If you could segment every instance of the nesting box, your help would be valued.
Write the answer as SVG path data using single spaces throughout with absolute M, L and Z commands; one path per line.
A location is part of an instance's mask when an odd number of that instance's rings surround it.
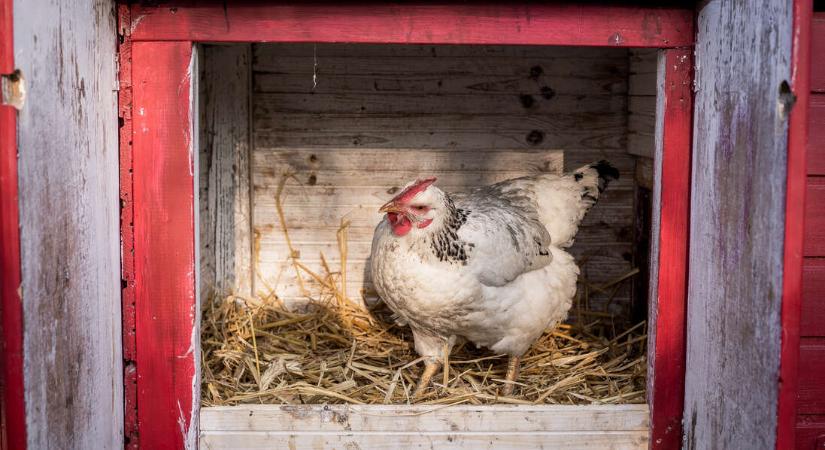
M 137 387 L 127 382 L 127 430 L 148 447 L 202 443 L 212 448 L 261 448 L 274 446 L 377 447 L 386 444 L 485 447 L 548 446 L 570 448 L 676 448 L 680 444 L 684 373 L 685 291 L 690 150 L 693 14 L 685 10 L 586 6 L 311 6 L 121 7 L 121 20 L 128 28 L 122 54 L 121 106 L 125 119 L 122 143 L 123 198 L 130 203 L 123 229 L 126 316 L 133 312 L 135 332 L 125 342 L 126 357 L 135 359 Z M 251 296 L 274 290 L 285 300 L 300 300 L 303 286 L 289 266 L 298 257 L 312 271 L 328 263 L 346 266 L 345 296 L 375 302 L 366 262 L 378 207 L 411 178 L 435 175 L 445 190 L 457 190 L 529 174 L 559 173 L 602 158 L 611 161 L 622 173 L 583 223 L 572 252 L 583 262 L 583 273 L 596 287 L 639 267 L 640 276 L 609 295 L 593 296 L 604 312 L 626 323 L 648 319 L 649 346 L 647 403 L 638 405 L 490 405 L 437 408 L 420 405 L 269 405 L 199 408 L 199 303 L 211 290 Z M 347 261 L 335 260 L 341 245 L 334 235 L 347 222 Z

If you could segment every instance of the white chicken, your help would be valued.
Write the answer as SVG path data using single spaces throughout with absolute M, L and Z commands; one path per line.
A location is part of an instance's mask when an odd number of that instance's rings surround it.
M 380 297 L 396 314 L 398 322 L 411 327 L 417 353 L 424 358 L 425 366 L 414 395 L 420 396 L 454 344 L 463 339 L 510 357 L 502 395 L 510 395 L 519 370 L 520 358 L 545 330 L 566 319 L 575 293 L 579 270 L 573 258 L 565 249 L 571 246 L 583 217 L 595 203 L 610 180 L 618 178 L 619 172 L 605 160 L 564 175 L 545 174 L 512 179 L 461 193 L 447 193 L 434 186 L 435 178 L 413 181 L 379 210 L 387 214 L 375 229 L 371 253 L 372 280 Z

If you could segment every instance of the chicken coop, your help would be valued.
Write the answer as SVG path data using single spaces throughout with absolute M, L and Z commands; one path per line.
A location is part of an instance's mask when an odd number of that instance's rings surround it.
M 0 368 L 0 448 L 42 448 L 61 438 L 67 447 L 136 448 L 566 448 L 570 449 L 789 448 L 821 441 L 819 307 L 812 300 L 818 280 L 819 230 L 801 227 L 817 221 L 818 146 L 805 169 L 809 96 L 815 126 L 820 79 L 810 79 L 807 48 L 823 27 L 809 0 L 741 6 L 720 1 L 674 2 L 433 3 L 133 2 L 83 0 L 52 18 L 41 8 L 16 6 L 12 33 L 12 1 L 0 0 L 0 64 L 4 102 L 0 110 L 0 255 L 3 364 Z M 506 354 L 448 339 L 434 371 L 414 340 L 414 331 L 393 308 L 373 268 L 375 228 L 414 180 L 453 195 L 512 179 L 556 176 L 593 185 L 573 195 L 583 209 L 565 270 L 576 272 L 575 294 L 563 321 L 546 329 L 512 367 Z M 491 239 L 534 241 L 543 257 L 541 240 L 509 227 Z M 489 188 L 473 197 L 482 216 L 492 199 Z M 515 200 L 506 206 L 518 218 L 533 214 Z M 447 268 L 429 275 L 449 289 Z M 488 266 L 506 265 L 502 254 L 492 254 Z M 548 289 L 538 282 L 522 292 Z

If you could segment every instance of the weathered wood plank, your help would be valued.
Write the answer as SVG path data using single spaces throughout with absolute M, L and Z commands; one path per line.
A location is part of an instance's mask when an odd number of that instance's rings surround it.
M 796 448 L 802 450 L 815 449 L 822 448 L 825 444 L 825 414 L 819 415 L 800 415 L 796 423 L 795 432 Z
M 26 414 L 24 372 L 24 334 L 22 294 L 19 289 L 21 282 L 20 219 L 17 131 L 17 111 L 4 97 L 0 103 L 0 280 L 0 346 L 3 350 L 0 356 L 0 421 L 0 448 L 26 448 Z M 0 0 L 0 72 L 3 76 L 4 88 L 7 74 L 13 74 L 16 67 L 14 61 L 12 0 Z
M 201 104 L 200 114 L 202 122 L 200 141 L 199 173 L 200 233 L 200 291 L 203 298 L 213 290 L 219 294 L 234 293 L 247 296 L 252 292 L 252 264 L 250 174 L 250 137 L 249 110 L 251 86 L 250 49 L 248 45 L 203 45 L 202 63 Z
M 123 378 L 121 354 L 120 265 L 118 188 L 116 34 L 114 2 L 101 0 L 84 0 L 58 5 L 51 1 L 34 0 L 13 2 L 14 60 L 28 80 L 27 102 L 18 114 L 19 189 L 22 286 L 11 286 L 22 291 L 24 336 L 23 342 L 27 437 L 27 448 L 123 448 Z
M 264 130 L 254 132 L 255 143 L 262 148 L 286 148 L 315 146 L 321 148 L 359 148 L 363 147 L 406 148 L 418 147 L 424 149 L 463 148 L 467 150 L 486 149 L 541 148 L 548 149 L 571 148 L 603 149 L 607 152 L 625 152 L 625 127 L 619 123 L 601 125 L 598 130 L 574 129 L 578 121 L 570 119 L 568 128 L 544 129 L 545 126 L 557 126 L 552 122 L 541 122 L 528 118 L 524 120 L 521 129 L 507 128 L 496 128 L 501 125 L 495 118 L 467 120 L 461 125 L 447 123 L 446 127 L 454 129 L 421 132 L 412 128 L 416 122 L 436 122 L 433 118 L 410 120 L 411 129 L 406 131 L 396 124 L 390 131 L 378 124 L 360 125 L 358 130 L 349 129 L 343 123 L 335 130 L 318 123 L 311 125 L 311 129 L 301 128 L 289 128 L 276 131 Z
M 623 113 L 574 113 L 549 116 L 478 114 L 432 114 L 410 115 L 402 111 L 375 114 L 333 113 L 320 106 L 316 113 L 295 114 L 289 113 L 269 114 L 256 112 L 253 125 L 256 147 L 282 148 L 286 147 L 379 148 L 408 148 L 445 149 L 449 148 L 484 149 L 542 148 L 547 149 L 572 148 L 624 150 L 626 129 Z M 494 111 L 493 104 L 483 111 Z
M 825 15 L 820 13 L 813 16 L 811 32 L 811 49 L 812 61 L 816 62 L 821 61 L 822 55 L 825 55 Z M 811 90 L 820 93 L 825 93 L 825 70 L 821 70 L 821 65 L 815 63 L 811 65 L 812 70 L 811 75 Z
M 809 257 L 821 257 L 825 256 L 825 178 L 819 177 L 809 177 L 807 188 L 805 210 L 805 219 L 804 256 Z
M 808 136 L 807 161 L 807 170 L 809 175 L 825 175 L 825 93 L 821 93 L 811 95 L 810 99 Z M 825 58 L 825 49 L 823 49 L 822 57 Z
M 460 405 L 445 407 L 418 405 L 250 405 L 202 408 L 200 424 L 203 432 L 224 431 L 265 431 L 286 432 L 295 431 L 412 432 L 417 431 L 440 432 L 470 432 L 474 431 L 497 432 L 584 431 L 647 431 L 649 426 L 648 405 L 623 405 L 583 406 L 554 405 L 550 406 L 500 405 L 470 406 Z
M 200 358 L 199 333 L 200 308 L 197 302 L 195 214 L 197 210 L 195 185 L 196 179 L 197 138 L 193 138 L 193 120 L 197 117 L 192 100 L 198 72 L 191 42 L 140 42 L 133 45 L 132 53 L 133 71 L 134 124 L 133 142 L 135 263 L 137 403 L 140 423 L 140 444 L 142 448 L 193 448 L 196 444 L 200 386 L 196 366 Z M 159 75 L 157 67 L 165 69 Z
M 688 345 L 685 402 L 686 447 L 733 448 L 774 448 L 776 444 L 779 359 L 780 351 L 784 237 L 787 139 L 787 108 L 776 106 L 786 99 L 779 96 L 781 83 L 790 79 L 793 2 L 774 0 L 751 4 L 717 0 L 703 3 L 699 11 L 696 53 L 696 106 L 694 120 L 693 173 L 691 197 L 690 264 L 688 296 Z
M 307 92 L 303 93 L 255 93 L 255 116 L 264 119 L 255 126 L 284 125 L 277 120 L 282 113 L 294 115 L 296 120 L 305 119 L 317 123 L 319 116 L 349 120 L 357 119 L 378 118 L 383 114 L 390 118 L 399 114 L 407 114 L 412 119 L 419 115 L 428 116 L 435 115 L 438 120 L 446 116 L 458 116 L 450 119 L 456 120 L 462 115 L 492 117 L 502 120 L 509 116 L 528 117 L 550 121 L 559 120 L 565 123 L 571 120 L 600 123 L 595 115 L 626 110 L 627 98 L 619 95 L 552 94 L 550 98 L 542 97 L 538 89 L 528 94 L 511 86 L 507 95 L 487 95 L 483 91 L 472 93 L 443 92 L 431 94 L 394 92 L 390 90 L 384 92 L 330 93 Z
M 803 265 L 802 306 L 802 310 L 800 318 L 800 336 L 812 336 L 825 337 L 825 259 L 821 258 L 804 258 Z
M 798 402 L 797 409 L 799 415 L 814 414 L 825 414 L 825 338 L 802 338 L 800 345 Z
M 347 43 L 308 43 L 294 42 L 282 43 L 253 44 L 254 70 L 266 71 L 268 67 L 274 67 L 281 63 L 273 59 L 276 54 L 279 58 L 290 57 L 306 57 L 315 55 L 319 58 L 338 57 L 373 58 L 396 58 L 423 57 L 434 59 L 445 57 L 452 58 L 512 58 L 535 59 L 542 58 L 555 60 L 576 59 L 588 59 L 597 62 L 607 62 L 611 60 L 621 60 L 626 58 L 627 49 L 611 47 L 552 46 L 536 45 L 462 45 L 414 44 L 394 45 L 362 43 L 355 45 Z M 631 49 L 638 52 L 653 51 L 657 50 Z M 547 68 L 551 72 L 555 64 Z
M 652 254 L 648 312 L 649 334 L 648 354 L 650 359 L 648 382 L 649 401 L 652 413 L 651 448 L 674 449 L 682 442 L 682 419 L 685 364 L 685 316 L 689 212 L 691 120 L 693 110 L 692 95 L 692 49 L 673 49 L 661 51 L 658 57 L 657 83 L 656 158 L 653 209 Z
M 330 434 L 318 433 L 285 433 L 265 432 L 261 433 L 227 432 L 202 433 L 200 442 L 206 449 L 255 449 L 294 448 L 337 449 L 346 448 L 373 449 L 424 448 L 453 449 L 497 449 L 501 448 L 518 449 L 552 448 L 562 450 L 620 450 L 629 449 L 642 450 L 648 448 L 648 439 L 647 432 L 576 432 L 487 433 L 429 433 L 425 432 L 403 433 L 393 432 Z
M 313 405 L 299 406 L 251 405 L 249 406 L 204 408 L 201 412 L 201 445 L 206 448 L 269 448 L 281 446 L 300 448 L 347 448 L 356 444 L 360 448 L 416 448 L 420 446 L 442 448 L 532 448 L 545 447 L 569 449 L 640 449 L 648 447 L 648 405 L 568 406 L 508 406 L 504 405 L 435 407 L 423 405 L 403 406 L 363 405 Z
M 692 9 L 627 7 L 623 6 L 546 4 L 512 5 L 507 3 L 442 5 L 425 4 L 316 4 L 282 5 L 231 4 L 224 8 L 134 6 L 133 11 L 133 37 L 137 40 L 168 40 L 246 42 L 334 42 L 404 44 L 578 45 L 583 46 L 651 47 L 675 47 L 691 45 L 693 36 L 693 18 Z

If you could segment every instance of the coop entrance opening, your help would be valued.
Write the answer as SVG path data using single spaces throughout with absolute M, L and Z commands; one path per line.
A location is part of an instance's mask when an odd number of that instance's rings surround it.
M 300 405 L 345 403 L 350 404 L 644 404 L 646 400 L 648 287 L 649 283 L 657 66 L 655 50 L 559 47 L 308 44 L 203 45 L 199 47 L 199 290 L 202 307 L 202 405 L 207 406 L 258 404 Z M 598 160 L 607 160 L 620 172 L 583 219 L 570 251 L 581 271 L 568 319 L 554 329 L 548 329 L 524 357 L 512 396 L 501 394 L 507 358 L 459 342 L 420 399 L 411 395 L 424 365 L 414 349 L 409 328 L 397 324 L 374 288 L 368 262 L 374 228 L 384 218 L 378 207 L 397 195 L 407 182 L 434 175 L 445 192 L 457 192 L 517 177 L 566 173 Z

